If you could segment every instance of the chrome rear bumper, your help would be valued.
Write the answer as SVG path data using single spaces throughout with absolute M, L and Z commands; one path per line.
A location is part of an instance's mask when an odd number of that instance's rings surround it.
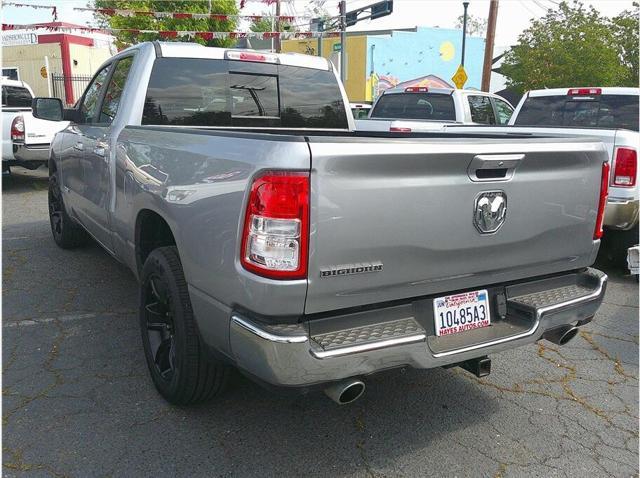
M 545 331 L 567 324 L 583 325 L 593 317 L 602 301 L 606 287 L 607 275 L 595 269 L 588 269 L 584 271 L 506 286 L 506 314 L 503 319 L 493 321 L 491 326 L 442 337 L 434 336 L 433 327 L 419 307 L 399 306 L 324 319 L 325 326 L 318 328 L 313 321 L 298 324 L 272 325 L 262 324 L 236 313 L 231 317 L 230 332 L 230 343 L 233 356 L 238 366 L 262 380 L 275 385 L 290 386 L 304 386 L 337 380 L 397 367 L 434 368 L 463 361 L 538 341 Z M 335 329 L 329 330 L 334 321 Z
M 639 212 L 639 199 L 625 199 L 609 198 L 605 209 L 604 224 L 607 227 L 611 229 L 624 230 L 628 230 L 635 226 L 638 222 Z
M 15 159 L 20 162 L 37 162 L 46 163 L 49 158 L 49 154 L 50 144 L 45 144 L 28 146 L 23 143 L 13 143 L 13 154 Z

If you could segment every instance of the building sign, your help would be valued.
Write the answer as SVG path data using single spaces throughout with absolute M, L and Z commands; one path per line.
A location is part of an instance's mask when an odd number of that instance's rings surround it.
M 21 45 L 38 44 L 38 39 L 36 33 L 13 33 L 11 34 L 3 34 L 2 39 L 3 46 L 14 46 Z

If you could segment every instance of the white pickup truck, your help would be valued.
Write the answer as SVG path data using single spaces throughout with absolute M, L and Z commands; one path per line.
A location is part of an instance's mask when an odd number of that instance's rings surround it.
M 2 94 L 2 157 L 3 171 L 9 170 L 10 166 L 15 165 L 22 166 L 28 169 L 35 169 L 42 165 L 46 164 L 49 156 L 49 148 L 55 134 L 67 126 L 69 122 L 51 121 L 35 118 L 32 114 L 32 107 L 33 92 L 29 85 L 20 80 L 11 80 L 3 77 L 1 82 Z
M 629 248 L 638 244 L 638 223 L 639 197 L 637 181 L 637 152 L 640 140 L 638 112 L 639 108 L 640 88 L 606 87 L 572 87 L 529 91 L 522 98 L 509 122 L 509 126 L 504 128 L 490 128 L 444 125 L 442 130 L 458 133 L 511 133 L 515 135 L 532 134 L 550 136 L 566 136 L 596 138 L 604 144 L 610 159 L 609 194 L 604 219 L 606 251 L 611 259 L 618 265 L 625 265 Z
M 355 120 L 356 130 L 367 131 L 420 132 L 438 131 L 446 124 L 481 125 L 507 125 L 514 109 L 509 102 L 495 94 L 476 90 L 463 90 L 447 88 L 414 87 L 392 88 L 384 91 L 375 103 L 367 119 Z

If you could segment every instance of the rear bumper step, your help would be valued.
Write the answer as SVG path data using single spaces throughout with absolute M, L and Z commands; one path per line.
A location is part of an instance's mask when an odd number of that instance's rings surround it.
M 231 347 L 237 365 L 269 383 L 286 386 L 302 386 L 332 381 L 401 366 L 420 368 L 431 368 L 469 361 L 489 354 L 540 340 L 546 331 L 570 324 L 582 325 L 592 318 L 602 301 L 608 276 L 594 268 L 583 271 L 512 285 L 505 288 L 507 300 L 507 313 L 503 320 L 498 318 L 488 327 L 440 337 L 435 336 L 433 327 L 419 307 L 403 306 L 324 319 L 324 325 L 319 326 L 314 322 L 277 326 L 260 324 L 238 314 L 232 316 L 230 330 Z

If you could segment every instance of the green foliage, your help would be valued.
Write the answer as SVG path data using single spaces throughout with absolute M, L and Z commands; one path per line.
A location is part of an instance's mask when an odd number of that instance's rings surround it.
M 619 23 L 627 24 L 628 20 L 626 16 L 617 23 L 601 15 L 592 7 L 586 8 L 579 2 L 571 3 L 561 2 L 556 10 L 550 10 L 545 17 L 533 21 L 530 27 L 521 34 L 516 45 L 508 51 L 500 68 L 501 73 L 507 77 L 507 85 L 519 91 L 544 88 L 582 86 L 626 86 L 632 75 L 629 65 L 635 60 L 636 76 L 635 86 L 637 86 L 637 17 L 635 31 L 628 35 L 629 45 L 625 47 L 625 53 L 621 53 L 620 46 L 623 35 L 619 33 Z M 620 59 L 633 53 L 635 47 L 635 59 L 630 58 L 625 62 Z
M 253 22 L 250 27 L 250 30 L 254 32 L 265 32 L 278 31 L 282 32 L 289 31 L 293 31 L 292 26 L 287 22 L 281 21 L 278 30 L 277 21 L 272 25 L 271 13 L 264 13 L 260 14 L 264 17 L 259 20 Z
M 627 75 L 623 82 L 623 86 L 639 87 L 639 60 L 640 54 L 639 50 L 640 10 L 640 4 L 633 2 L 633 10 L 627 10 L 612 19 L 615 40 L 621 62 L 627 69 Z
M 222 21 L 210 19 L 181 19 L 165 18 L 157 19 L 151 16 L 137 16 L 129 17 L 95 15 L 100 27 L 118 29 L 159 30 L 192 31 L 235 31 L 237 20 Z M 144 11 L 203 13 L 234 15 L 238 13 L 235 0 L 186 0 L 180 1 L 128 0 L 93 0 L 94 8 L 108 8 Z M 214 39 L 207 41 L 197 38 L 180 37 L 172 39 L 162 38 L 156 33 L 147 33 L 135 35 L 125 32 L 113 33 L 116 38 L 116 45 L 120 48 L 145 41 L 159 40 L 166 41 L 188 41 L 200 43 L 209 46 L 229 47 L 235 44 L 235 39 Z
M 487 19 L 474 16 L 475 15 L 467 14 L 467 28 L 466 32 L 468 36 L 474 36 L 483 37 L 486 35 L 487 25 Z M 457 16 L 455 27 L 459 29 L 463 29 L 464 19 L 464 15 Z

